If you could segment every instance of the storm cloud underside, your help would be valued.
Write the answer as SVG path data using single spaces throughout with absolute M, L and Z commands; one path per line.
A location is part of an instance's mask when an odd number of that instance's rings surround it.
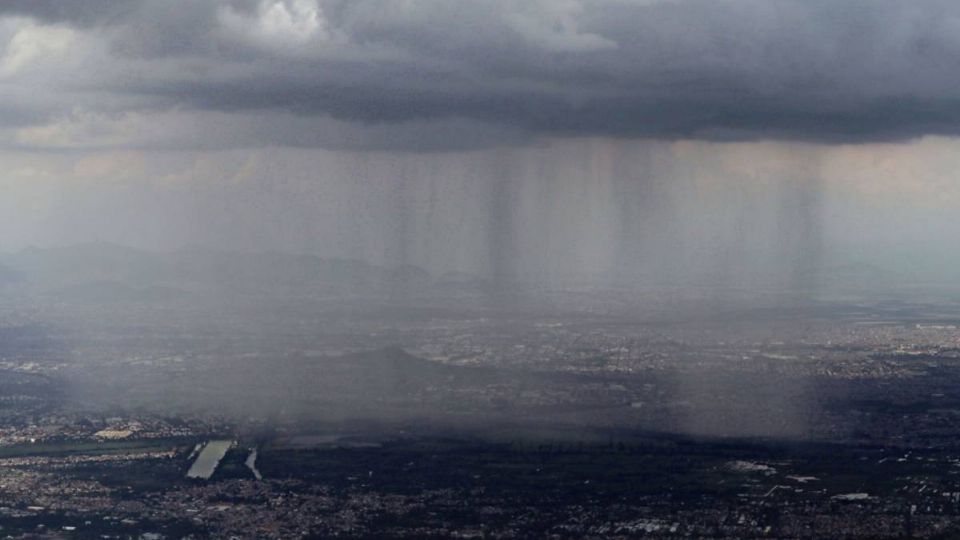
M 435 273 L 468 271 L 496 281 L 758 284 L 812 291 L 835 253 L 860 245 L 867 260 L 886 239 L 910 236 L 870 217 L 874 207 L 855 200 L 870 182 L 845 183 L 859 148 L 937 147 L 960 128 L 960 7 L 948 1 L 550 0 L 456 0 L 120 1 L 68 2 L 14 0 L 0 4 L 0 145 L 9 164 L 3 244 L 8 248 L 99 239 L 163 249 L 196 242 L 248 249 L 280 249 L 425 267 Z M 916 185 L 935 186 L 936 168 L 896 172 Z M 902 212 L 893 221 L 910 222 L 913 214 Z

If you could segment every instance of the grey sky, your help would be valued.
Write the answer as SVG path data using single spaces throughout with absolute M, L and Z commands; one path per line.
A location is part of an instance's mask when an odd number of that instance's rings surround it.
M 165 147 L 202 144 L 212 147 L 278 145 L 408 149 L 463 148 L 547 134 L 756 140 L 772 138 L 829 141 L 898 140 L 928 134 L 955 134 L 960 128 L 960 3 L 942 0 L 413 0 L 166 1 L 144 0 L 61 2 L 50 0 L 11 0 L 0 4 L 0 43 L 7 43 L 0 68 L 4 126 L 46 126 L 47 130 L 8 133 L 8 144 L 26 147 L 98 146 Z M 145 134 L 136 122 L 155 125 Z
M 960 163 L 960 3 L 942 0 L 223 0 L 5 0 L 0 12 L 0 250 L 101 240 L 155 249 L 199 243 L 239 249 L 276 249 L 393 264 L 418 264 L 438 274 L 454 271 L 545 280 L 687 278 L 689 282 L 803 286 L 822 269 L 857 261 L 899 268 L 924 265 L 928 279 L 955 278 L 956 251 L 951 242 L 960 232 Z

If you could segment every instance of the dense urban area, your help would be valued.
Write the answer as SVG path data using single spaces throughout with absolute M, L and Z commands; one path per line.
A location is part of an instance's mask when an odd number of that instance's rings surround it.
M 554 537 L 949 537 L 960 533 L 960 395 L 960 295 L 933 289 L 881 296 L 852 295 L 798 302 L 786 296 L 668 288 L 590 293 L 549 289 L 493 299 L 478 284 L 412 284 L 402 298 L 325 291 L 297 294 L 241 288 L 185 294 L 97 282 L 93 299 L 72 288 L 32 288 L 8 283 L 0 306 L 0 534 L 13 538 L 67 538 Z

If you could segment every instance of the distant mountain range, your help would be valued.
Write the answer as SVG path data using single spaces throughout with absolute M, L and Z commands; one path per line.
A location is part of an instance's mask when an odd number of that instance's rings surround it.
M 200 248 L 188 248 L 166 253 L 148 251 L 106 243 L 90 243 L 56 248 L 29 248 L 16 253 L 0 255 L 0 284 L 14 285 L 28 290 L 49 293 L 69 299 L 89 301 L 98 299 L 153 300 L 209 290 L 241 290 L 247 292 L 323 292 L 353 294 L 382 293 L 397 289 L 416 290 L 434 283 L 428 272 L 415 266 L 385 267 L 355 260 L 330 259 L 309 255 L 296 255 L 276 252 L 246 253 Z

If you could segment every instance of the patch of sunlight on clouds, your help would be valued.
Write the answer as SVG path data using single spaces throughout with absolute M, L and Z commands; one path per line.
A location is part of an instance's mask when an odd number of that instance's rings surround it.
M 312 42 L 325 42 L 332 37 L 322 10 L 315 0 L 262 0 L 254 14 L 242 13 L 228 6 L 221 9 L 218 15 L 219 22 L 229 34 L 263 48 L 284 52 L 293 51 L 299 47 Z
M 0 77 L 11 77 L 48 60 L 59 58 L 69 51 L 76 40 L 76 32 L 68 28 L 57 26 L 26 24 L 15 31 L 7 44 L 3 55 L 0 59 Z

